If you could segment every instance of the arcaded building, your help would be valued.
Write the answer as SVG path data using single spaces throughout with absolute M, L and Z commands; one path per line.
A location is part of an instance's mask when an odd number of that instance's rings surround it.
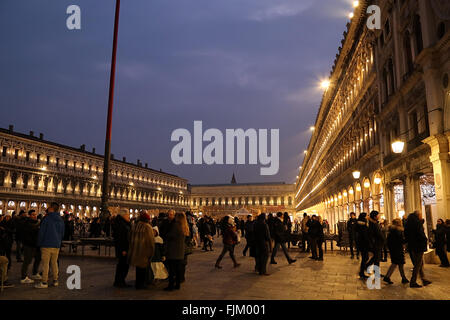
M 227 215 L 232 215 L 243 209 L 247 210 L 250 214 L 266 213 L 287 212 L 292 214 L 294 211 L 294 185 L 281 182 L 271 183 L 237 183 L 234 178 L 231 184 L 226 184 L 194 185 L 190 187 L 190 193 L 191 199 L 190 205 L 194 213 L 199 214 L 212 216 L 218 218 Z
M 86 151 L 84 145 L 79 148 L 73 148 L 44 140 L 42 133 L 37 138 L 32 131 L 29 135 L 14 132 L 13 125 L 8 129 L 0 129 L 0 214 L 14 211 L 34 209 L 39 212 L 43 212 L 50 202 L 55 201 L 60 202 L 62 211 L 66 210 L 74 213 L 78 216 L 98 216 L 101 202 L 103 169 L 103 156 L 95 153 L 95 149 L 90 152 Z M 156 213 L 160 210 L 166 211 L 170 208 L 184 210 L 188 208 L 187 180 L 171 174 L 150 169 L 139 161 L 135 164 L 128 163 L 124 157 L 122 161 L 112 160 L 111 165 L 111 189 L 109 204 L 113 214 L 119 207 L 131 209 L 132 213 L 144 208 Z
M 317 116 L 314 132 L 298 176 L 295 193 L 295 207 L 298 212 L 312 210 L 320 212 L 332 223 L 348 219 L 349 212 L 379 210 L 388 221 L 417 210 L 422 212 L 429 232 L 439 218 L 450 219 L 450 88 L 449 84 L 450 62 L 450 2 L 437 0 L 421 1 L 360 1 L 343 35 L 343 39 L 330 75 L 330 84 L 324 93 Z M 378 5 L 381 9 L 381 30 L 370 30 L 367 26 L 366 8 L 370 5 Z

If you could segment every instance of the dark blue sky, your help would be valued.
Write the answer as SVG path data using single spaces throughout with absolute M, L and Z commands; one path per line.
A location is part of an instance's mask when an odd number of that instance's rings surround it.
M 328 76 L 347 21 L 346 13 L 351 11 L 351 0 L 122 0 L 120 23 L 115 107 L 114 114 L 112 151 L 119 160 L 125 155 L 129 161 L 149 162 L 150 167 L 163 170 L 189 179 L 190 183 L 228 183 L 234 170 L 238 182 L 258 182 L 281 181 L 293 183 L 310 137 L 309 127 L 314 124 L 322 93 L 315 87 L 321 78 Z M 114 9 L 114 0 L 0 0 L 0 126 L 4 128 L 13 123 L 17 131 L 27 133 L 31 130 L 44 133 L 46 139 L 76 147 L 85 144 L 90 151 L 94 147 L 102 153 L 104 143 Z M 280 129 L 280 170 L 276 176 L 260 176 L 260 165 L 179 165 L 173 165 L 170 156 L 174 143 L 170 141 L 172 130 L 185 128 L 193 132 L 193 120 L 202 120 L 204 129 L 251 128 Z M 82 18 L 80 31 L 71 31 L 66 28 L 66 8 L 72 4 L 80 5 Z

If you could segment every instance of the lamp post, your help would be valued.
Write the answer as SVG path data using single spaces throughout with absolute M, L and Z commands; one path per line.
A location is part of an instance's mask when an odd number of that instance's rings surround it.
M 104 163 L 103 175 L 102 190 L 101 212 L 100 215 L 101 219 L 105 219 L 108 214 L 109 183 L 110 154 L 111 150 L 112 117 L 114 97 L 115 76 L 116 66 L 117 43 L 118 33 L 119 20 L 120 4 L 120 0 L 116 0 L 113 43 L 111 66 L 110 79 L 109 93 L 108 108 L 107 123 L 105 144 Z

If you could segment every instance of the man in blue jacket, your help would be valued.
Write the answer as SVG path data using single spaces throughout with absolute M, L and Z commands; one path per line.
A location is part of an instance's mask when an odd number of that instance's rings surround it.
M 42 282 L 34 287 L 39 289 L 48 288 L 48 278 L 49 268 L 51 264 L 53 279 L 53 286 L 58 286 L 58 262 L 57 264 L 60 249 L 64 234 L 64 223 L 59 212 L 59 204 L 54 202 L 53 202 L 47 210 L 47 214 L 41 222 L 38 238 L 38 245 L 41 249 L 41 258 L 43 271 L 42 278 Z

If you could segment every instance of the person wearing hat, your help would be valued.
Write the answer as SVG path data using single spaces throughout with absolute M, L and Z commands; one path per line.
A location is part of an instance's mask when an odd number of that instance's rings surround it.
M 112 226 L 113 235 L 115 247 L 115 251 L 117 260 L 116 272 L 115 273 L 114 287 L 123 288 L 128 286 L 125 281 L 129 270 L 128 258 L 129 244 L 129 238 L 131 225 L 130 224 L 130 215 L 128 209 L 121 209 L 118 214 L 114 219 Z
M 136 279 L 135 286 L 137 290 L 146 288 L 146 280 L 147 268 L 149 267 L 150 261 L 154 254 L 155 248 L 155 244 L 154 233 L 150 223 L 150 216 L 146 211 L 142 211 L 139 216 L 137 223 L 132 227 L 131 232 L 130 242 L 128 256 L 128 261 L 130 265 L 136 267 Z

